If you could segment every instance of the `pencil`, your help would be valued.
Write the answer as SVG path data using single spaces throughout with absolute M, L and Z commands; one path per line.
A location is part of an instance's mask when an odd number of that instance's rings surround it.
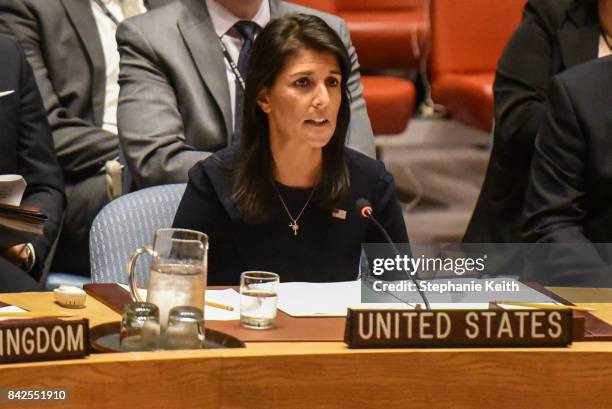
M 41 317 L 75 317 L 75 315 L 66 313 L 56 312 L 35 312 L 31 311 L 17 312 L 0 312 L 0 318 L 8 317 L 17 318 Z
M 205 305 L 212 307 L 226 310 L 231 311 L 232 311 L 235 309 L 231 306 L 230 306 L 214 302 L 210 301 L 205 301 Z
M 570 309 L 576 311 L 593 311 L 596 309 L 589 307 L 584 307 L 565 305 L 558 305 L 544 304 L 524 302 L 504 301 L 498 301 L 494 302 L 499 305 L 500 304 L 513 305 L 513 306 L 526 307 L 549 310 L 563 310 Z

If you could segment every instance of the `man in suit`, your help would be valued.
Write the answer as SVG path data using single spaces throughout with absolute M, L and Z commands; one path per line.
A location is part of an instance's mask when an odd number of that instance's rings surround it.
M 43 273 L 46 259 L 59 231 L 64 204 L 63 182 L 61 169 L 54 152 L 50 129 L 38 89 L 31 69 L 22 50 L 14 40 L 0 35 L 0 125 L 0 174 L 19 174 L 25 178 L 27 186 L 20 204 L 40 209 L 48 218 L 44 226 L 44 234 L 38 237 L 31 243 L 22 243 L 8 247 L 0 242 L 0 292 L 15 292 L 36 290 Z
M 144 5 L 138 0 L 0 0 L 0 31 L 18 38 L 34 71 L 53 134 L 54 144 L 66 180 L 67 207 L 62 231 L 53 269 L 62 272 L 88 275 L 89 271 L 88 237 L 92 221 L 101 208 L 113 197 L 119 195 L 116 178 L 122 176 L 115 172 L 119 155 L 116 119 L 119 61 L 115 39 L 116 26 L 123 18 L 146 11 Z M 162 4 L 165 0 L 149 0 L 150 6 Z M 107 192 L 107 187 L 114 185 L 115 191 Z M 106 183 L 109 174 L 113 184 Z
M 552 76 L 572 67 L 607 54 L 607 48 L 602 48 L 597 0 L 529 0 L 525 7 L 523 21 L 512 36 L 502 55 L 497 68 L 494 86 L 495 104 L 495 125 L 492 150 L 485 180 L 473 215 L 464 237 L 464 242 L 479 243 L 515 243 L 521 241 L 522 211 L 536 135 L 543 122 Z M 612 4 L 610 0 L 598 2 Z M 611 20 L 602 15 L 602 20 Z
M 536 279 L 545 284 L 556 285 L 612 287 L 612 249 L 609 244 L 612 240 L 612 56 L 575 67 L 557 76 L 552 83 L 546 120 L 536 140 L 529 185 L 526 194 L 524 231 L 527 239 L 532 242 L 553 244 L 546 248 L 545 258 L 536 250 L 530 262 L 540 263 L 527 279 Z
M 291 12 L 314 14 L 323 18 L 341 37 L 351 56 L 352 70 L 349 85 L 352 101 L 351 108 L 352 114 L 349 146 L 374 157 L 373 137 L 363 98 L 357 59 L 346 25 L 339 18 L 310 9 L 276 0 L 180 0 L 125 22 L 117 30 L 117 40 L 121 56 L 119 121 L 120 137 L 136 188 L 159 184 L 187 181 L 188 170 L 198 161 L 238 139 L 235 130 L 240 129 L 242 89 L 239 78 L 244 76 L 249 49 L 256 34 L 270 19 Z M 224 56 L 223 47 L 228 51 Z

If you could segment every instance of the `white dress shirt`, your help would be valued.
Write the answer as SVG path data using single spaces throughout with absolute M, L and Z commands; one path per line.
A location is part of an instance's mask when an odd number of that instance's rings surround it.
M 612 55 L 612 51 L 607 44 L 604 38 L 604 34 L 600 35 L 599 40 L 598 57 L 601 58 L 607 56 Z
M 242 37 L 233 26 L 239 21 L 243 20 L 232 13 L 223 7 L 214 0 L 206 0 L 206 5 L 215 31 L 217 35 L 223 43 L 235 64 L 237 65 L 240 51 L 244 41 Z M 224 57 L 229 88 L 230 98 L 232 113 L 232 123 L 235 119 L 235 112 L 236 86 L 236 77 L 228 61 Z M 270 9 L 268 0 L 263 0 L 259 9 L 251 21 L 256 22 L 262 29 L 270 20 Z
M 115 35 L 117 28 L 115 24 L 104 12 L 94 0 L 90 0 L 91 6 L 101 42 L 105 61 L 106 72 L 105 103 L 102 128 L 117 135 L 117 110 L 119 91 L 118 81 L 120 56 L 119 55 Z M 113 16 L 120 22 L 133 15 L 144 13 L 146 10 L 142 0 L 101 0 Z

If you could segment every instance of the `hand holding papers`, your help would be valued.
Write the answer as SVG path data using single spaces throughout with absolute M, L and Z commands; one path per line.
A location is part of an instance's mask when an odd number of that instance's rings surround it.
M 43 225 L 48 218 L 36 209 L 20 206 L 21 200 L 26 187 L 26 183 L 22 176 L 16 175 L 0 175 L 0 247 L 9 247 L 18 244 L 32 242 L 36 236 L 43 234 Z

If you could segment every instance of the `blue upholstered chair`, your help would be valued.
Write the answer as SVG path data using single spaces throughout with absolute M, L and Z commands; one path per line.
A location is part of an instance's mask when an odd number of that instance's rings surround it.
M 178 206 L 187 184 L 172 184 L 152 187 L 127 194 L 116 199 L 103 208 L 94 220 L 90 234 L 90 253 L 91 275 L 93 282 L 116 282 L 127 283 L 127 263 L 132 252 L 142 245 L 152 245 L 154 238 L 154 234 L 157 229 L 171 227 Z M 139 282 L 145 282 L 144 278 L 148 276 L 148 263 L 139 262 L 136 271 Z
M 81 287 L 91 281 L 89 277 L 74 274 L 62 273 L 50 272 L 47 277 L 44 287 L 45 290 L 50 291 L 65 285 Z
M 43 268 L 43 277 L 41 281 L 41 284 L 45 290 L 50 291 L 64 285 L 81 287 L 91 281 L 88 276 L 58 272 L 51 272 L 50 269 L 55 252 L 58 242 L 57 238 L 49 252 Z

